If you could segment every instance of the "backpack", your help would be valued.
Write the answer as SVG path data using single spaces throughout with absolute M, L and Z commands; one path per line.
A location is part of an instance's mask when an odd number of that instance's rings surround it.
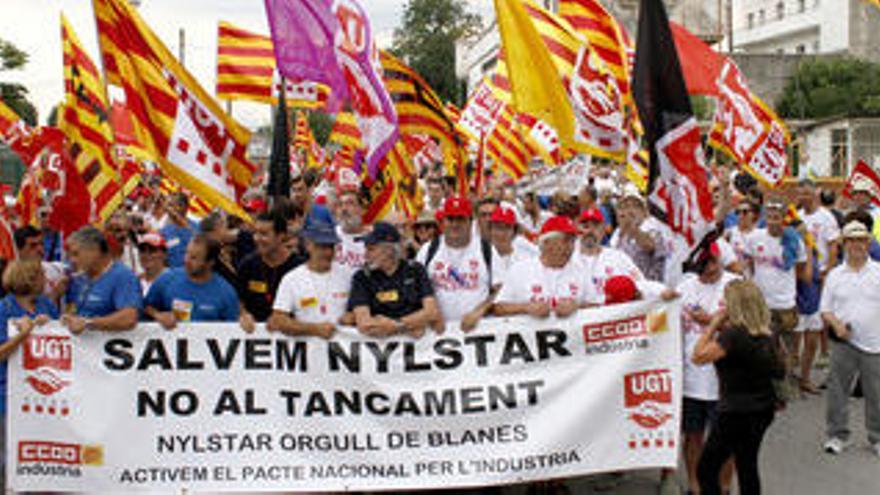
M 484 262 L 486 264 L 489 280 L 490 291 L 493 285 L 492 274 L 492 247 L 489 242 L 481 238 L 481 251 Z M 426 256 L 424 265 L 427 271 L 428 270 L 432 261 L 438 252 L 440 245 L 440 237 L 436 237 L 430 242 Z

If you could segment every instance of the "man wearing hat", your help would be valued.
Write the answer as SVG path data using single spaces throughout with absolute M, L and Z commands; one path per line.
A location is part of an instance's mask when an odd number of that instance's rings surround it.
M 316 222 L 305 227 L 301 233 L 309 257 L 307 262 L 286 274 L 282 279 L 273 304 L 273 313 L 267 322 L 267 328 L 271 331 L 278 331 L 291 335 L 316 335 L 327 339 L 332 335 L 345 312 L 351 281 L 351 270 L 334 260 L 337 247 L 341 241 L 333 226 Z
M 518 235 L 519 228 L 515 211 L 511 208 L 504 206 L 498 206 L 492 214 L 490 220 L 490 237 L 492 245 L 495 249 L 497 263 L 495 270 L 499 278 L 498 283 L 503 281 L 509 268 L 516 262 L 537 257 L 538 253 L 538 248 Z
M 602 246 L 601 242 L 605 234 L 605 217 L 599 209 L 593 208 L 582 212 L 578 219 L 578 223 L 581 228 L 581 236 L 578 253 L 580 257 L 580 261 L 585 271 L 585 276 L 591 285 L 590 293 L 588 297 L 590 302 L 596 304 L 609 303 L 604 299 L 606 282 L 611 278 L 617 276 L 625 276 L 634 281 L 639 287 L 640 292 L 647 297 L 658 296 L 667 288 L 661 283 L 647 280 L 641 271 L 627 254 L 616 248 Z
M 569 317 L 581 308 L 586 307 L 589 283 L 575 253 L 575 245 L 578 232 L 573 222 L 566 216 L 554 216 L 547 220 L 542 227 L 539 239 L 540 257 L 517 262 L 511 267 L 496 299 L 494 310 L 496 314 L 505 316 L 525 314 L 540 318 L 547 317 L 552 313 L 561 318 Z
M 463 330 L 467 331 L 475 327 L 491 306 L 492 282 L 498 278 L 493 275 L 493 250 L 488 241 L 474 235 L 473 226 L 473 211 L 471 203 L 466 197 L 454 196 L 447 199 L 442 210 L 444 233 L 436 240 L 421 248 L 416 258 L 425 267 L 432 282 L 443 318 L 447 321 L 460 321 Z
M 147 294 L 152 285 L 167 269 L 167 246 L 163 237 L 158 232 L 150 232 L 140 237 L 137 245 L 139 261 L 143 270 L 139 277 L 140 282 L 143 294 Z
M 437 214 L 425 206 L 420 213 L 413 224 L 412 237 L 413 247 L 417 250 L 440 236 L 439 226 L 439 222 L 437 218 Z
M 369 336 L 379 337 L 405 333 L 420 337 L 429 326 L 440 332 L 443 328 L 443 321 L 431 283 L 425 270 L 421 264 L 404 259 L 400 233 L 394 226 L 386 222 L 377 222 L 370 233 L 357 239 L 366 245 L 366 265 L 353 276 L 347 309 L 353 312 L 358 330 Z
M 865 418 L 868 440 L 875 455 L 880 457 L 880 327 L 876 326 L 880 318 L 880 264 L 870 259 L 867 251 L 872 235 L 862 223 L 853 221 L 844 226 L 842 233 L 845 262 L 829 272 L 821 298 L 820 310 L 823 320 L 830 326 L 835 338 L 831 350 L 831 368 L 826 399 L 826 414 L 827 440 L 823 447 L 827 453 L 840 454 L 850 443 L 851 431 L 848 424 L 848 402 L 854 379 L 860 374 L 865 403 Z

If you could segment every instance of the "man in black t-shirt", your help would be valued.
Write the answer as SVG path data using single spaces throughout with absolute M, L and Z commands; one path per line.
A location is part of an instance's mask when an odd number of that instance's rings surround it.
M 240 322 L 245 331 L 252 331 L 256 322 L 265 322 L 271 314 L 276 292 L 284 275 L 303 263 L 305 259 L 292 252 L 288 243 L 287 220 L 280 210 L 276 209 L 270 212 L 261 214 L 257 217 L 254 227 L 254 241 L 256 245 L 256 252 L 248 254 L 242 259 L 237 269 L 237 289 L 241 304 L 241 313 Z
M 353 278 L 348 305 L 348 310 L 354 313 L 358 329 L 368 336 L 387 336 L 399 333 L 408 333 L 417 337 L 422 335 L 428 326 L 442 332 L 443 323 L 431 283 L 423 266 L 417 263 L 405 260 L 402 255 L 401 236 L 395 227 L 385 222 L 377 222 L 370 233 L 356 239 L 366 244 L 366 267 L 357 272 Z

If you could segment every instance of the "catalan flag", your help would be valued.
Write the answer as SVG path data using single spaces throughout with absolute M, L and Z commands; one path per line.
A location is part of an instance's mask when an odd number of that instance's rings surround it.
M 227 100 L 244 100 L 275 104 L 279 93 L 281 81 L 276 69 L 276 61 L 272 41 L 270 37 L 245 30 L 226 22 L 220 22 L 218 28 L 217 76 L 216 94 L 218 99 Z M 326 86 L 307 81 L 297 83 L 285 81 L 286 96 L 289 106 L 311 109 L 321 108 L 326 102 L 330 90 Z
M 340 112 L 337 116 L 328 139 L 328 143 L 337 146 L 338 148 L 334 157 L 335 162 L 352 169 L 356 169 L 354 161 L 356 153 L 363 148 L 363 144 L 361 140 L 361 134 L 355 116 L 349 112 Z
M 137 141 L 158 159 L 158 164 L 168 177 L 210 204 L 218 206 L 233 214 L 246 218 L 247 214 L 239 205 L 239 200 L 248 187 L 255 169 L 245 156 L 250 133 L 230 118 L 173 56 L 141 18 L 135 9 L 126 0 L 93 0 L 102 58 L 108 82 L 124 89 L 127 104 L 131 112 Z
M 441 100 L 421 76 L 403 62 L 386 52 L 382 51 L 380 57 L 385 84 L 397 110 L 400 133 L 405 137 L 420 135 L 430 136 L 438 142 L 443 152 L 444 162 L 448 170 L 453 170 L 462 160 L 463 144 L 456 131 L 455 124 L 449 116 Z
M 312 132 L 309 122 L 307 113 L 303 111 L 297 111 L 296 116 L 294 134 L 293 148 L 297 156 L 305 156 L 305 166 L 312 168 L 322 167 L 324 162 L 324 152 L 318 144 Z
M 70 144 L 70 154 L 77 170 L 82 177 L 94 204 L 94 211 L 102 221 L 106 221 L 122 204 L 123 196 L 119 173 L 113 150 L 114 138 L 109 122 L 109 107 L 102 78 L 97 68 L 85 51 L 65 17 L 61 16 L 61 24 L 64 66 L 65 102 L 61 108 L 59 126 Z

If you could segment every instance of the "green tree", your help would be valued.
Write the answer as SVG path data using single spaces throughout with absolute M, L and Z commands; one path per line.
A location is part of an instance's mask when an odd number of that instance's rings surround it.
M 394 32 L 392 53 L 402 59 L 425 79 L 441 98 L 460 105 L 464 103 L 463 83 L 455 76 L 455 44 L 457 40 L 475 35 L 482 30 L 482 20 L 479 15 L 469 12 L 466 0 L 407 0 L 404 10 L 402 23 Z
M 802 62 L 785 87 L 778 101 L 777 109 L 782 118 L 822 118 L 834 116 L 867 117 L 880 116 L 880 65 L 857 59 L 840 57 L 832 59 L 818 59 Z
M 37 111 L 35 107 L 27 98 L 27 90 L 23 85 L 12 83 L 0 83 L 0 98 L 27 123 L 32 126 L 37 125 Z M 28 63 L 28 55 L 11 43 L 0 38 L 0 76 L 3 72 L 20 69 Z

